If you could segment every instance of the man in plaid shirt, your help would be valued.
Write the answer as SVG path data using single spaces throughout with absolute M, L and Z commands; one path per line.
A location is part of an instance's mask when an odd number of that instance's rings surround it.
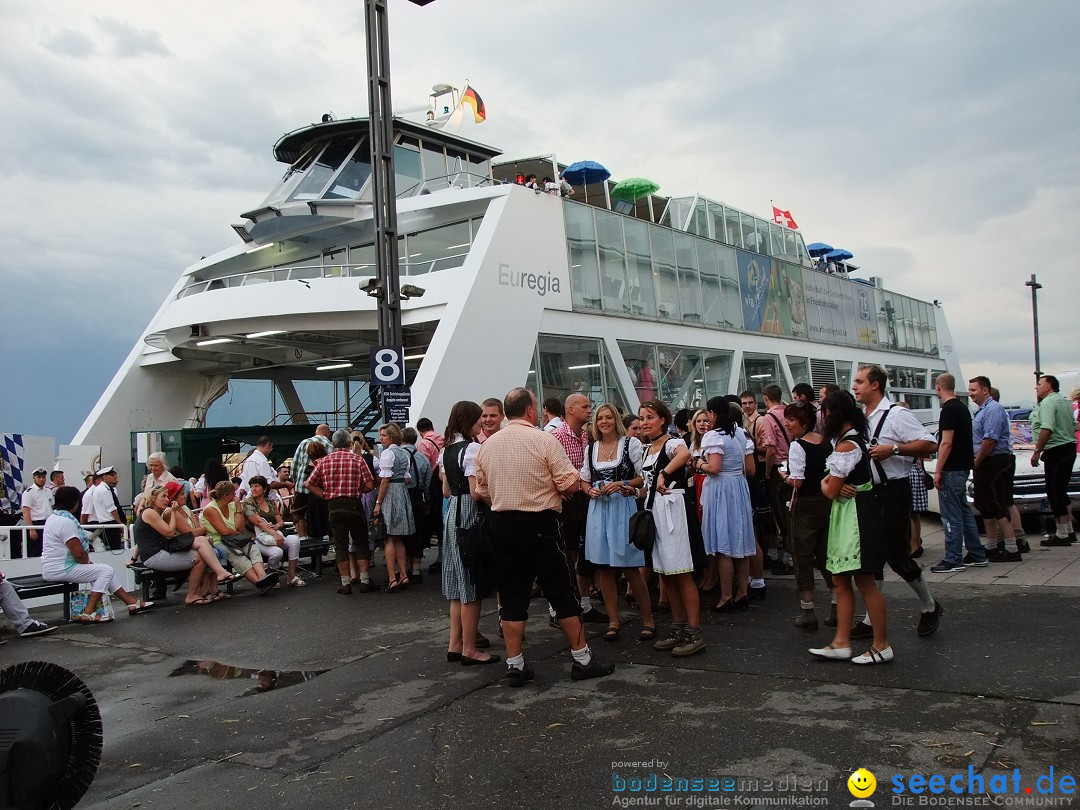
M 295 486 L 294 496 L 290 505 L 290 511 L 297 533 L 302 537 L 308 537 L 308 512 L 310 500 L 308 491 L 305 483 L 310 471 L 310 459 L 307 452 L 309 445 L 313 442 L 321 443 L 329 454 L 334 450 L 329 439 L 331 434 L 329 426 L 321 423 L 316 429 L 315 435 L 300 442 L 294 454 L 290 470 Z
M 337 592 L 341 594 L 352 594 L 349 567 L 350 534 L 357 553 L 361 592 L 371 592 L 378 589 L 370 580 L 366 515 L 361 499 L 362 494 L 374 489 L 374 481 L 366 462 L 351 450 L 352 438 L 348 430 L 337 430 L 332 437 L 333 452 L 319 461 L 305 482 L 306 488 L 315 496 L 326 500 L 329 508 L 329 520 L 335 548 L 335 558 L 341 582 Z
M 569 564 L 575 569 L 583 622 L 600 623 L 609 621 L 607 615 L 593 607 L 589 595 L 592 589 L 593 568 L 585 558 L 582 543 L 589 502 L 588 496 L 580 490 L 564 500 L 561 521 L 562 536 Z M 572 465 L 580 471 L 583 467 L 588 449 L 588 440 L 584 430 L 591 416 L 591 403 L 588 397 L 581 394 L 570 394 L 565 401 L 565 414 L 563 423 L 551 432 L 564 448 Z M 549 607 L 554 626 L 554 610 Z

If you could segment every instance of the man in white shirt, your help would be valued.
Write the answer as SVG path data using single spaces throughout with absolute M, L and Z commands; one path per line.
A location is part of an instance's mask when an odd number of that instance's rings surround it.
M 21 499 L 21 509 L 24 525 L 29 526 L 43 527 L 46 520 L 52 514 L 53 496 L 46 484 L 47 471 L 40 467 L 32 472 L 32 484 L 23 491 Z M 40 529 L 31 529 L 24 532 L 20 531 L 12 532 L 11 549 L 12 558 L 23 557 L 23 548 L 22 537 L 26 535 L 26 557 L 40 557 L 42 552 L 42 534 Z
M 914 459 L 927 457 L 938 450 L 937 442 L 910 410 L 896 405 L 883 397 L 888 377 L 879 365 L 859 367 L 853 381 L 852 390 L 857 401 L 864 406 L 868 422 L 871 469 L 876 495 L 883 514 L 887 559 L 890 568 L 907 582 L 919 598 L 921 615 L 917 630 L 920 636 L 932 634 L 938 627 L 943 608 L 931 595 L 922 575 L 921 567 L 911 558 L 910 537 L 912 502 L 909 474 Z M 852 638 L 868 638 L 874 635 L 867 617 L 852 628 Z
M 243 463 L 241 472 L 240 497 L 243 498 L 250 494 L 249 480 L 255 476 L 264 476 L 268 482 L 271 490 L 287 488 L 287 484 L 278 480 L 276 471 L 267 458 L 273 447 L 272 440 L 265 435 L 257 439 L 256 449 L 252 451 Z
M 565 413 L 563 405 L 558 398 L 552 397 L 544 400 L 542 406 L 542 417 L 543 427 L 546 432 L 551 433 L 558 429 L 563 424 Z
M 102 481 L 93 488 L 83 500 L 83 509 L 82 522 L 88 524 L 126 524 L 126 518 L 124 510 L 120 503 L 116 488 L 119 478 L 117 470 L 112 465 L 98 470 L 96 474 Z M 123 542 L 123 528 L 107 528 L 100 531 L 109 550 L 121 550 Z

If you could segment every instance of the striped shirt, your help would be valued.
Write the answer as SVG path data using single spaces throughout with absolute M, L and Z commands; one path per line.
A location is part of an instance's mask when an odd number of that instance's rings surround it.
M 481 446 L 476 464 L 477 495 L 489 498 L 494 512 L 514 511 L 537 512 L 548 510 L 562 511 L 562 492 L 577 484 L 579 476 L 578 468 L 574 467 L 560 443 L 550 435 L 524 420 L 512 419 L 506 426 L 492 436 Z
M 296 486 L 294 490 L 298 493 L 307 493 L 306 481 L 309 476 L 309 470 L 311 461 L 307 453 L 307 449 L 311 442 L 316 441 L 324 445 L 328 453 L 333 453 L 333 447 L 330 441 L 321 435 L 316 435 L 302 441 L 299 445 L 294 455 L 290 471 L 291 476 Z
M 338 449 L 318 461 L 306 482 L 323 490 L 326 500 L 342 497 L 358 498 L 372 487 L 364 485 L 375 482 L 365 461 L 350 449 Z

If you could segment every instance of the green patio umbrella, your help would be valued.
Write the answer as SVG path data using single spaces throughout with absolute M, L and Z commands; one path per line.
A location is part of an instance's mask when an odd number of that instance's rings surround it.
M 659 185 L 653 181 L 643 178 L 627 178 L 614 186 L 611 192 L 612 197 L 625 200 L 634 201 L 654 193 L 659 190 Z

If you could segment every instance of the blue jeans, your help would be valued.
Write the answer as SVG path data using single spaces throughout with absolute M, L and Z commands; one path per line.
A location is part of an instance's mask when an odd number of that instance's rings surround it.
M 966 501 L 966 484 L 969 471 L 944 471 L 942 475 L 942 486 L 939 492 L 940 511 L 945 534 L 945 561 L 954 564 L 961 564 L 965 547 L 976 560 L 984 559 L 986 554 L 981 542 L 973 514 Z

